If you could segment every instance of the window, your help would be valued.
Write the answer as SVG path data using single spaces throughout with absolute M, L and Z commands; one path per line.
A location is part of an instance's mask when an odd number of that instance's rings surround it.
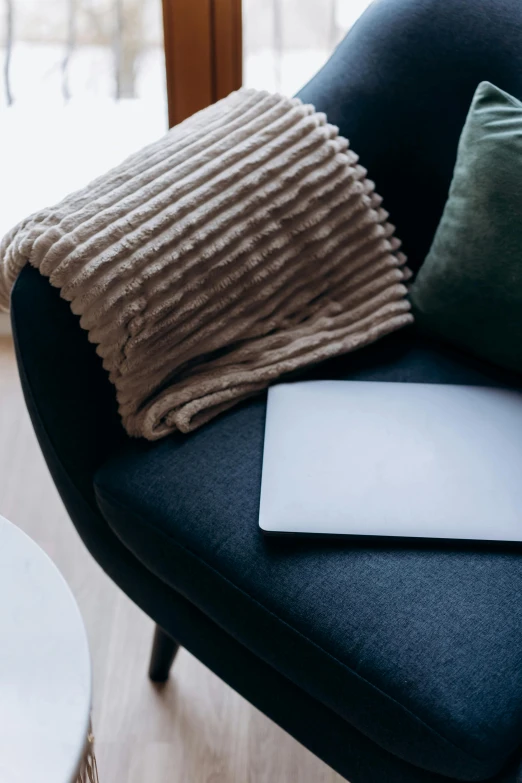
M 10 195 L 3 199 L 0 214 L 0 235 L 30 212 L 56 201 L 125 158 L 128 154 L 161 135 L 167 128 L 166 93 L 161 0 L 1 0 L 3 16 L 0 20 L 4 64 L 0 92 L 0 169 L 2 173 L 2 190 Z
M 242 0 L 172 0 L 83 0 L 0 0 L 3 67 L 0 90 L 0 167 L 3 191 L 9 194 L 0 211 L 0 235 L 31 212 L 52 203 L 86 183 L 160 135 L 168 128 L 162 7 L 165 14 L 171 122 L 175 122 L 229 92 L 241 80 L 241 47 L 243 51 L 243 84 L 293 95 L 317 70 L 371 0 Z

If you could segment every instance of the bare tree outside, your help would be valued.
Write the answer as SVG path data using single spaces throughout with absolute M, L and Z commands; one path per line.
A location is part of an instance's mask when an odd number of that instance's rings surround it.
M 10 70 L 13 40 L 14 17 L 13 0 L 4 0 L 6 12 L 6 35 L 5 48 L 4 71 L 4 82 L 7 104 L 9 106 L 13 104 L 13 98 L 10 81 Z
M 273 0 L 273 35 L 275 58 L 274 57 L 275 77 L 275 83 L 277 91 L 281 89 L 282 77 L 283 38 L 282 10 L 281 5 L 281 0 Z
M 328 46 L 331 50 L 336 46 L 339 40 L 341 34 L 339 26 L 337 20 L 337 0 L 330 0 L 330 21 L 328 35 Z
M 0 45 L 4 56 L 3 67 L 3 77 L 8 106 L 13 103 L 13 66 L 15 46 L 19 43 L 34 44 L 35 50 L 47 46 L 61 49 L 54 67 L 59 71 L 58 85 L 64 100 L 68 102 L 73 96 L 73 83 L 71 79 L 71 70 L 78 57 L 77 73 L 81 73 L 85 85 L 86 53 L 90 49 L 93 54 L 93 80 L 100 72 L 100 51 L 105 50 L 107 54 L 107 75 L 112 82 L 111 94 L 116 99 L 138 97 L 136 84 L 143 54 L 162 46 L 161 26 L 151 19 L 151 9 L 157 5 L 161 10 L 161 0 L 47 0 L 0 0 L 4 5 L 6 22 Z M 37 78 L 49 78 L 50 69 L 43 74 L 39 71 Z M 16 15 L 16 35 L 13 27 Z
M 144 0 L 115 0 L 115 26 L 113 47 L 114 51 L 115 73 L 115 96 L 117 100 L 124 98 L 131 99 L 136 97 L 136 76 L 138 60 L 144 49 L 146 44 L 143 33 Z
M 114 51 L 115 85 L 115 97 L 117 101 L 121 98 L 121 73 L 122 51 L 122 43 L 124 27 L 122 0 L 115 0 L 115 18 L 114 41 L 113 45 Z
M 81 30 L 81 44 L 92 44 L 102 46 L 111 46 L 110 5 L 106 4 L 94 7 L 92 0 L 77 0 L 80 12 L 78 22 L 82 21 Z
M 78 0 L 68 0 L 67 19 L 67 33 L 66 50 L 62 64 L 62 91 L 65 102 L 69 101 L 71 96 L 69 81 L 69 68 L 70 60 L 74 50 L 76 42 L 76 28 L 77 6 Z

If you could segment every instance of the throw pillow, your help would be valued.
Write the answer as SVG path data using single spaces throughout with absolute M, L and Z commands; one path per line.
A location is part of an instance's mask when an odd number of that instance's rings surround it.
M 447 202 L 431 248 L 411 289 L 413 311 L 420 326 L 482 357 L 511 369 L 522 371 L 522 102 L 487 82 L 482 82 L 477 89 L 460 139 L 456 164 Z

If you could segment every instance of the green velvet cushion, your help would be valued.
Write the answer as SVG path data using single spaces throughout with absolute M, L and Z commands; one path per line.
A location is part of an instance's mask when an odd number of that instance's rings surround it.
M 456 164 L 447 202 L 431 248 L 411 289 L 412 303 L 417 322 L 420 326 L 488 360 L 522 372 L 522 103 L 488 82 L 482 82 L 477 89 L 460 139 Z

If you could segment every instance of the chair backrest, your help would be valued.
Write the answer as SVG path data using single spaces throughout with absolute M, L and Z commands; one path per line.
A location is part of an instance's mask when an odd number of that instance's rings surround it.
M 376 0 L 348 33 L 326 65 L 299 94 L 304 101 L 327 113 L 329 121 L 339 126 L 373 179 L 401 239 L 411 267 L 416 270 L 426 256 L 445 203 L 455 161 L 458 141 L 473 94 L 480 81 L 487 80 L 522 100 L 522 0 Z

